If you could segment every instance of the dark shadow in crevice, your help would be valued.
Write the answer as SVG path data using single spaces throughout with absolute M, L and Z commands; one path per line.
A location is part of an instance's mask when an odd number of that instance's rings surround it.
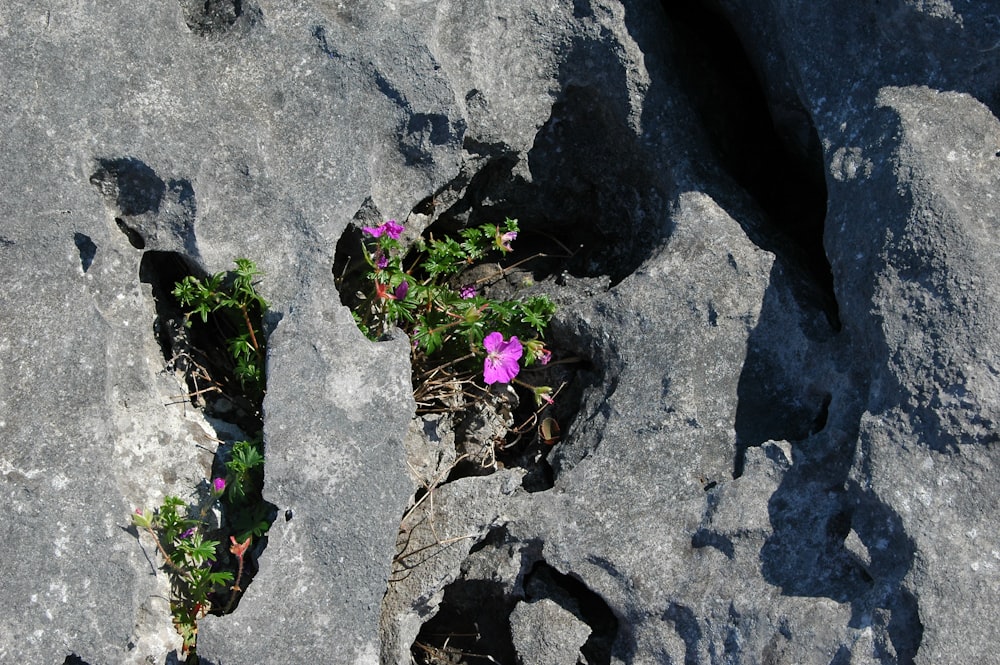
M 77 231 L 74 235 L 74 242 L 78 251 L 82 269 L 84 273 L 88 272 L 93 262 L 97 252 L 97 246 L 89 236 Z
M 502 584 L 496 581 L 459 579 L 447 586 L 437 614 L 423 625 L 411 650 L 414 661 L 419 664 L 437 665 L 443 662 L 453 662 L 444 658 L 451 657 L 457 662 L 485 662 L 514 663 L 516 659 L 510 627 L 510 615 L 516 601 L 505 592 Z
M 434 196 L 449 203 L 433 213 L 444 228 L 463 228 L 510 217 L 519 219 L 524 237 L 535 237 L 540 245 L 559 246 L 562 259 L 534 266 L 539 281 L 565 274 L 580 277 L 607 277 L 612 286 L 633 272 L 668 236 L 663 188 L 664 174 L 655 170 L 642 138 L 629 123 L 630 103 L 628 76 L 618 54 L 604 41 L 580 38 L 569 45 L 558 76 L 561 87 L 547 119 L 536 134 L 525 161 L 507 147 L 478 144 L 467 138 L 462 146 L 477 160 L 487 160 L 471 178 L 463 175 Z M 591 11 L 580 2 L 577 13 Z M 458 196 L 440 195 L 461 192 Z
M 75 654 L 70 654 L 64 659 L 63 665 L 89 665 L 87 662 Z
M 611 662 L 613 646 L 618 635 L 619 623 L 612 610 L 600 595 L 591 590 L 584 582 L 577 578 L 560 572 L 544 561 L 538 560 L 524 578 L 523 585 L 526 601 L 533 602 L 543 599 L 551 600 L 589 626 L 592 632 L 580 650 L 589 665 L 605 665 Z
M 736 437 L 733 477 L 738 478 L 743 474 L 747 450 L 768 441 L 800 442 L 823 430 L 826 426 L 832 401 L 832 382 L 831 361 L 825 356 L 831 353 L 828 343 L 832 334 L 815 311 L 800 307 L 787 274 L 777 264 L 772 268 L 769 285 L 765 291 L 757 322 L 747 340 L 746 354 L 737 386 L 737 403 L 734 425 Z
M 202 279 L 206 276 L 203 271 L 180 254 L 173 252 L 145 251 L 140 264 L 139 281 L 149 284 L 156 308 L 157 316 L 153 323 L 153 330 L 168 369 L 184 373 L 192 404 L 205 409 L 206 414 L 237 425 L 244 432 L 251 433 L 261 431 L 260 395 L 249 394 L 235 373 L 235 364 L 227 346 L 228 340 L 237 337 L 242 331 L 234 321 L 217 313 L 210 314 L 206 323 L 196 316 L 187 318 L 173 293 L 176 284 L 189 275 Z
M 519 603 L 534 603 L 544 599 L 553 602 L 590 628 L 590 636 L 580 649 L 584 662 L 594 665 L 610 664 L 614 646 L 619 636 L 619 620 L 605 601 L 578 578 L 559 572 L 541 558 L 543 545 L 540 541 L 518 542 L 512 540 L 504 527 L 490 529 L 489 535 L 472 548 L 462 568 L 462 577 L 447 586 L 437 614 L 423 626 L 412 649 L 415 662 L 439 665 L 445 662 L 478 662 L 490 658 L 499 663 L 516 663 L 525 655 L 516 653 L 510 622 L 511 614 Z M 488 580 L 467 577 L 470 570 L 486 572 L 499 561 L 506 561 L 512 554 L 520 557 L 520 570 L 515 581 L 496 574 Z
M 141 250 L 145 249 L 146 243 L 144 238 L 139 230 L 130 225 L 121 217 L 115 217 L 115 223 L 117 227 L 126 237 L 133 248 Z
M 626 109 L 616 96 L 624 92 L 592 85 L 568 84 L 553 107 L 550 118 L 539 131 L 527 157 L 533 180 L 552 202 L 548 207 L 546 228 L 574 252 L 563 269 L 575 277 L 609 277 L 609 286 L 614 286 L 636 270 L 666 238 L 668 230 L 664 225 L 663 201 L 656 193 L 657 177 L 653 174 L 639 139 L 627 123 Z M 587 57 L 594 51 L 590 45 L 579 45 L 580 57 Z
M 834 294 L 832 270 L 823 245 L 827 198 L 823 153 L 818 134 L 805 107 L 784 109 L 780 121 L 772 115 L 767 96 L 735 30 L 724 17 L 708 8 L 709 3 L 663 0 L 662 7 L 672 28 L 670 48 L 682 90 L 699 119 L 721 169 L 752 198 L 763 214 L 760 221 L 751 223 L 738 202 L 727 200 L 727 195 L 715 196 L 720 205 L 729 209 L 755 243 L 776 254 L 792 274 L 801 275 L 798 297 L 823 310 L 832 330 L 840 330 L 838 305 Z
M 196 34 L 215 37 L 231 33 L 235 31 L 246 32 L 263 21 L 263 12 L 257 4 L 248 0 L 179 0 L 188 27 Z

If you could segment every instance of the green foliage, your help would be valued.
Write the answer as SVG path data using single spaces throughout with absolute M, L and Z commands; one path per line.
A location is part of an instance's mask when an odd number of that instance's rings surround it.
M 263 391 L 265 351 L 260 326 L 261 315 L 269 307 L 264 298 L 257 293 L 254 280 L 261 274 L 254 263 L 248 259 L 238 257 L 235 261 L 236 269 L 228 273 L 222 272 L 201 279 L 189 275 L 176 284 L 173 294 L 184 308 L 188 308 L 187 317 L 197 316 L 203 323 L 207 323 L 210 315 L 218 313 L 229 320 L 229 327 L 236 332 L 225 340 L 233 363 L 233 372 L 247 392 L 259 393 Z
M 374 287 L 363 308 L 353 313 L 360 327 L 371 339 L 376 339 L 393 327 L 399 326 L 411 336 L 422 353 L 429 356 L 447 348 L 460 355 L 480 346 L 488 332 L 499 331 L 506 337 L 513 335 L 541 336 L 555 311 L 554 304 L 545 296 L 537 295 L 524 300 L 496 300 L 481 295 L 482 284 L 453 285 L 468 268 L 483 262 L 491 254 L 509 251 L 509 243 L 518 234 L 517 220 L 507 219 L 502 226 L 489 224 L 476 228 L 463 229 L 459 239 L 450 237 L 419 241 L 405 261 L 409 268 L 404 268 L 404 252 L 398 240 L 385 233 L 374 239 L 374 248 L 367 247 L 365 257 L 370 267 L 367 277 Z M 398 288 L 406 283 L 405 295 L 398 297 Z M 495 277 L 503 276 L 499 267 Z
M 248 497 L 260 493 L 262 488 L 264 456 L 262 440 L 258 437 L 251 440 L 238 441 L 234 444 L 230 459 L 226 463 L 228 474 L 226 490 L 228 500 L 233 503 L 246 501 Z
M 407 252 L 398 240 L 404 228 L 393 221 L 365 229 L 364 258 L 368 266 L 362 303 L 351 312 L 360 330 L 371 339 L 378 339 L 395 327 L 401 328 L 412 339 L 415 391 L 420 405 L 426 382 L 438 385 L 450 378 L 470 379 L 485 357 L 484 338 L 492 332 L 500 332 L 504 338 L 516 337 L 530 353 L 524 354 L 523 364 L 528 367 L 541 357 L 546 363 L 551 354 L 544 348 L 542 339 L 556 306 L 544 294 L 506 301 L 486 296 L 489 286 L 507 273 L 497 260 L 512 251 L 511 244 L 518 235 L 518 220 L 506 219 L 501 225 L 489 224 L 462 230 L 454 237 L 418 239 Z M 485 272 L 485 277 L 469 278 L 469 274 L 483 275 L 485 271 L 467 272 L 494 261 L 495 270 Z
M 264 456 L 262 439 L 258 437 L 250 440 L 235 442 L 230 457 L 226 463 L 227 473 L 226 493 L 224 497 L 226 512 L 237 540 L 241 542 L 251 537 L 257 538 L 267 533 L 271 522 L 270 510 L 262 497 Z
M 267 504 L 262 501 L 258 501 L 248 505 L 242 510 L 230 516 L 232 529 L 237 540 L 241 542 L 251 539 L 258 539 L 267 533 L 273 520 L 273 516 Z
M 132 517 L 134 525 L 153 536 L 171 581 L 171 611 L 175 628 L 182 637 L 185 651 L 195 658 L 199 619 L 210 611 L 228 612 L 241 589 L 240 583 L 244 568 L 244 556 L 254 539 L 265 535 L 274 516 L 262 497 L 264 454 L 262 436 L 258 435 L 252 439 L 236 442 L 226 464 L 227 478 L 215 478 L 212 484 L 211 501 L 196 514 L 178 497 L 168 496 L 154 513 L 136 512 Z M 233 375 L 238 381 L 241 392 L 259 411 L 264 392 L 264 366 L 265 352 L 261 321 L 268 304 L 256 291 L 255 280 L 261 274 L 252 261 L 240 258 L 235 261 L 235 270 L 198 278 L 189 275 L 174 286 L 173 294 L 186 310 L 186 323 L 212 324 L 224 337 Z M 213 506 L 221 506 L 224 515 L 223 528 L 210 532 L 204 517 Z M 234 544 L 229 550 L 236 560 L 219 561 L 220 545 L 227 537 Z M 220 598 L 227 601 L 224 607 L 212 606 Z M 217 384 L 222 383 L 218 378 L 210 377 Z M 225 363 L 216 363 L 225 370 Z
M 171 608 L 174 624 L 182 638 L 185 652 L 194 652 L 196 644 L 198 620 L 212 609 L 211 595 L 224 592 L 234 578 L 232 572 L 214 569 L 220 541 L 207 539 L 202 535 L 206 525 L 202 519 L 188 514 L 187 503 L 175 496 L 167 496 L 158 510 L 151 514 L 138 511 L 133 515 L 133 525 L 148 532 L 154 539 L 171 579 L 172 595 Z

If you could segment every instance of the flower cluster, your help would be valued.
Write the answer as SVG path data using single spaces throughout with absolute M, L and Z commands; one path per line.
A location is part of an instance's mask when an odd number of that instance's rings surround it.
M 398 240 L 404 229 L 396 220 L 388 220 L 387 222 L 375 227 L 363 227 L 362 231 L 366 234 L 374 238 L 378 238 L 384 235 L 393 240 Z

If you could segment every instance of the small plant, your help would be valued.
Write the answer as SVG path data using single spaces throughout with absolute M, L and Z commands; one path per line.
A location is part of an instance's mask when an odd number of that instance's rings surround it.
M 361 230 L 366 237 L 363 256 L 370 269 L 366 276 L 370 287 L 353 313 L 358 326 L 370 339 L 378 339 L 395 326 L 401 328 L 412 339 L 415 389 L 418 406 L 428 408 L 435 402 L 445 402 L 458 389 L 485 392 L 474 379 L 477 362 L 485 384 L 518 382 L 530 389 L 539 405 L 551 400 L 552 388 L 532 386 L 516 379 L 522 367 L 547 363 L 552 356 L 542 339 L 556 306 L 543 294 L 515 300 L 503 300 L 487 297 L 485 288 L 507 273 L 499 264 L 480 278 L 467 278 L 471 268 L 487 264 L 491 256 L 509 254 L 519 231 L 517 220 L 506 219 L 502 225 L 489 224 L 462 230 L 457 237 L 419 239 L 407 254 L 399 240 L 405 228 L 393 220 Z
M 256 291 L 253 280 L 261 274 L 254 263 L 248 259 L 239 258 L 235 260 L 236 270 L 230 273 L 220 272 L 202 279 L 188 275 L 176 285 L 173 294 L 183 307 L 191 308 L 186 317 L 189 326 L 191 316 L 198 315 L 203 323 L 208 323 L 210 313 L 221 313 L 230 319 L 229 323 L 237 333 L 227 336 L 227 345 L 234 365 L 233 372 L 248 393 L 262 393 L 264 384 L 264 349 L 260 327 L 253 324 L 267 308 L 267 303 Z
M 224 498 L 227 516 L 238 541 L 261 537 L 268 531 L 271 522 L 270 510 L 262 498 L 264 457 L 262 440 L 258 437 L 250 440 L 237 441 L 233 446 L 229 459 L 226 463 L 227 475 L 227 488 Z
M 189 516 L 186 502 L 175 496 L 167 496 L 159 509 L 152 513 L 136 510 L 132 517 L 133 524 L 148 533 L 153 539 L 164 562 L 164 567 L 170 576 L 172 592 L 171 607 L 174 626 L 183 639 L 183 648 L 186 653 L 195 653 L 199 620 L 213 608 L 212 598 L 224 593 L 234 578 L 231 571 L 217 569 L 217 550 L 221 542 L 204 537 L 207 526 L 205 519 L 209 505 L 196 517 Z M 213 482 L 212 501 L 218 500 L 224 490 L 224 481 L 217 479 Z

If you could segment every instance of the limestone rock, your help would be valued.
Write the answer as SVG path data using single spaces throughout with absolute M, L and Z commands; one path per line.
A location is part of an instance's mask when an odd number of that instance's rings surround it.
M 995 663 L 997 448 L 997 214 L 1000 21 L 988 3 L 923 1 L 804 3 L 787 0 L 662 3 L 653 0 L 257 2 L 54 2 L 7 2 L 0 10 L 2 161 L 0 165 L 0 495 L 6 507 L 0 551 L 0 662 L 175 662 L 180 659 L 154 551 L 130 527 L 130 514 L 169 495 L 200 496 L 218 443 L 239 436 L 237 424 L 192 402 L 167 340 L 179 322 L 162 313 L 163 294 L 182 273 L 223 271 L 240 255 L 258 262 L 267 300 L 266 497 L 279 513 L 246 595 L 233 615 L 204 619 L 198 649 L 206 663 L 397 662 L 462 656 L 434 642 L 432 633 L 473 620 L 471 651 L 497 658 L 573 658 L 571 643 L 588 663 Z M 370 342 L 359 333 L 336 293 L 335 253 L 352 220 L 400 219 L 412 240 L 431 223 L 452 229 L 509 216 L 520 218 L 525 239 L 559 248 L 532 280 L 560 305 L 548 340 L 577 376 L 559 397 L 560 440 L 518 460 L 528 467 L 450 482 L 437 480 L 455 457 L 446 426 L 429 445 L 414 427 L 407 339 Z M 424 545 L 459 537 L 444 554 L 397 582 L 399 524 L 427 485 L 435 485 L 435 529 Z M 567 625 L 567 640 L 547 649 L 525 613 Z
M 548 599 L 542 599 L 532 604 L 521 603 L 516 606 L 511 615 L 511 628 L 514 644 L 519 656 L 519 662 L 553 665 L 575 665 L 579 659 L 579 650 L 591 632 L 589 627 L 555 602 Z

